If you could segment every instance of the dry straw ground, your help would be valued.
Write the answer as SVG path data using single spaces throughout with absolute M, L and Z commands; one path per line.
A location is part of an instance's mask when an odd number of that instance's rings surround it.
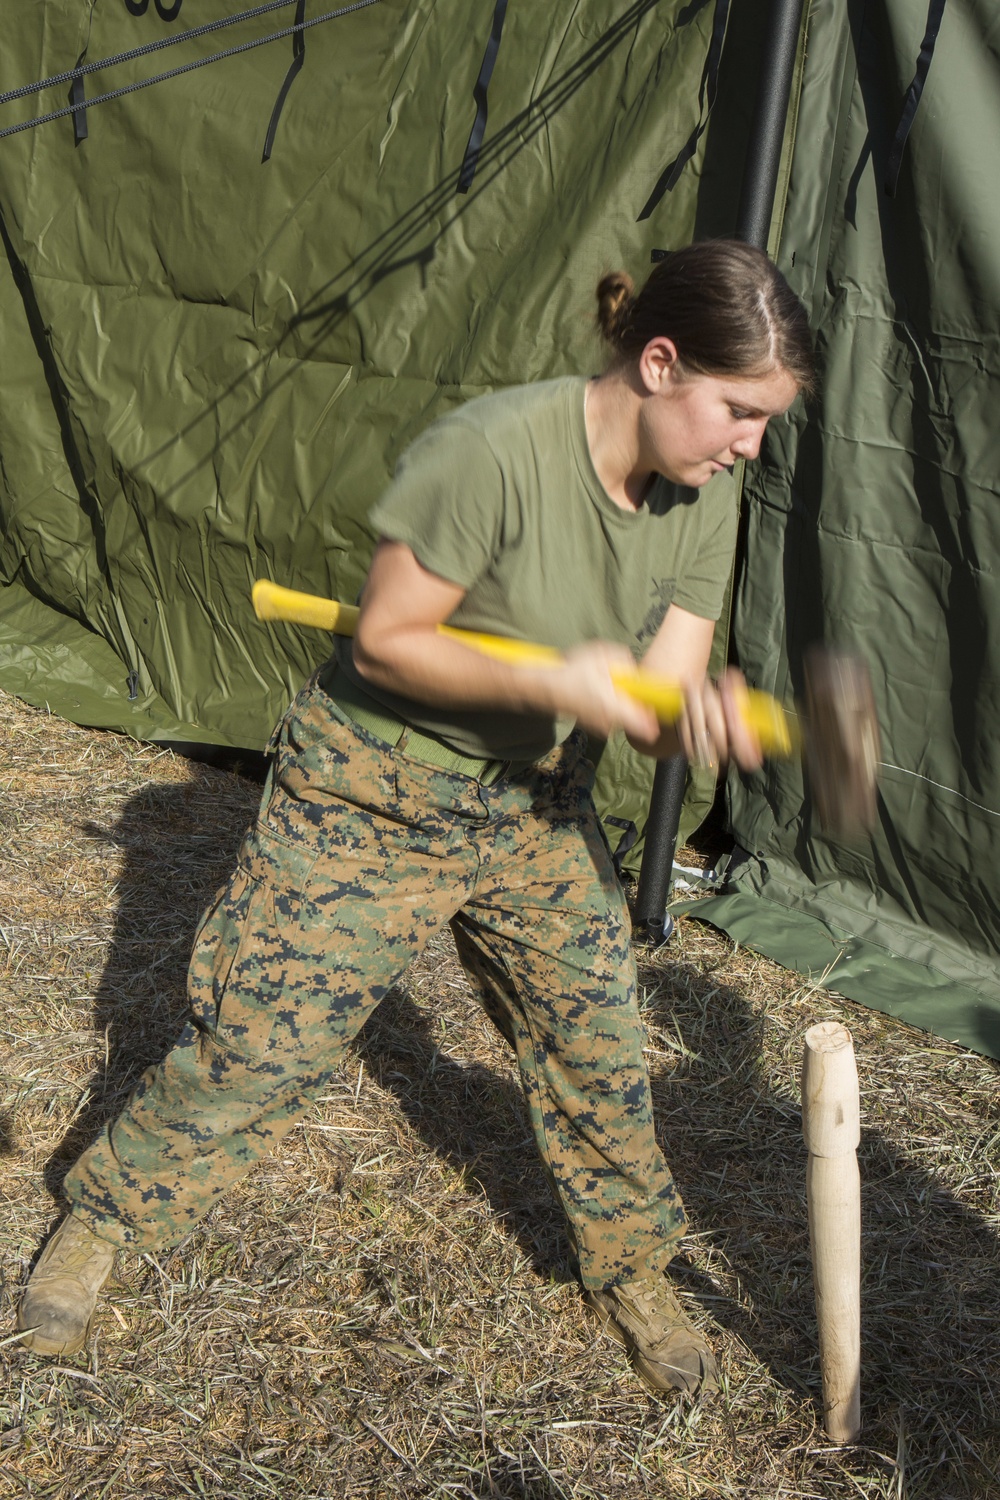
M 689 920 L 668 952 L 643 956 L 642 981 L 660 1128 L 694 1222 L 678 1284 L 722 1351 L 726 1389 L 712 1404 L 656 1401 L 636 1382 L 616 1345 L 593 1334 L 580 1310 L 557 1214 L 536 1164 L 510 1059 L 472 999 L 447 942 L 441 940 L 388 999 L 328 1093 L 292 1137 L 177 1249 L 124 1258 L 85 1355 L 60 1361 L 37 1359 L 8 1338 L 19 1286 L 56 1214 L 54 1195 L 65 1167 L 169 1041 L 182 1019 L 185 959 L 198 911 L 225 874 L 258 793 L 246 782 L 117 737 L 80 730 L 4 698 L 1 740 L 3 1113 L 1 1118 L 3 1379 L 0 1401 L 0 1494 L 40 1497 L 439 1497 L 612 1500 L 622 1497 L 871 1497 L 949 1500 L 1000 1496 L 1000 1277 L 998 1273 L 998 1065 L 813 989 Z M 820 1428 L 796 1074 L 806 1025 L 827 1016 L 846 1020 L 857 1040 L 864 1116 L 864 1444 L 836 1450 Z

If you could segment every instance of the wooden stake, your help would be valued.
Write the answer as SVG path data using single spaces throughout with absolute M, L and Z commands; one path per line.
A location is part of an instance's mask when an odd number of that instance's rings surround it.
M 806 1032 L 802 1068 L 803 1127 L 808 1156 L 806 1184 L 822 1379 L 825 1431 L 834 1442 L 855 1442 L 860 1432 L 860 1183 L 856 1152 L 860 1139 L 860 1102 L 855 1056 L 850 1032 L 837 1022 L 821 1022 Z

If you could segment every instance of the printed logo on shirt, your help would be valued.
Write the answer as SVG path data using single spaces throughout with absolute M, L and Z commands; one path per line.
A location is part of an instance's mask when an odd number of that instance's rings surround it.
M 653 598 L 636 638 L 639 644 L 644 645 L 655 636 L 661 625 L 673 598 L 676 586 L 676 578 L 653 580 L 650 585 Z

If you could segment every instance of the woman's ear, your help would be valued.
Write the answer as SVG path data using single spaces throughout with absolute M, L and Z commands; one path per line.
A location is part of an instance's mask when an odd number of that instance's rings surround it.
M 667 336 L 657 336 L 646 345 L 639 357 L 639 371 L 642 384 L 651 394 L 655 394 L 676 382 L 679 375 L 680 363 L 676 344 Z

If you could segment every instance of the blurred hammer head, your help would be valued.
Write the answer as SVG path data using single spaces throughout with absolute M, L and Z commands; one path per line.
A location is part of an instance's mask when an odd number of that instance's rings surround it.
M 869 672 L 863 660 L 850 653 L 816 645 L 807 651 L 805 661 L 806 714 L 807 719 L 806 758 L 814 803 L 823 829 L 838 838 L 856 837 L 874 828 L 877 817 L 876 782 L 881 753 L 878 724 Z

